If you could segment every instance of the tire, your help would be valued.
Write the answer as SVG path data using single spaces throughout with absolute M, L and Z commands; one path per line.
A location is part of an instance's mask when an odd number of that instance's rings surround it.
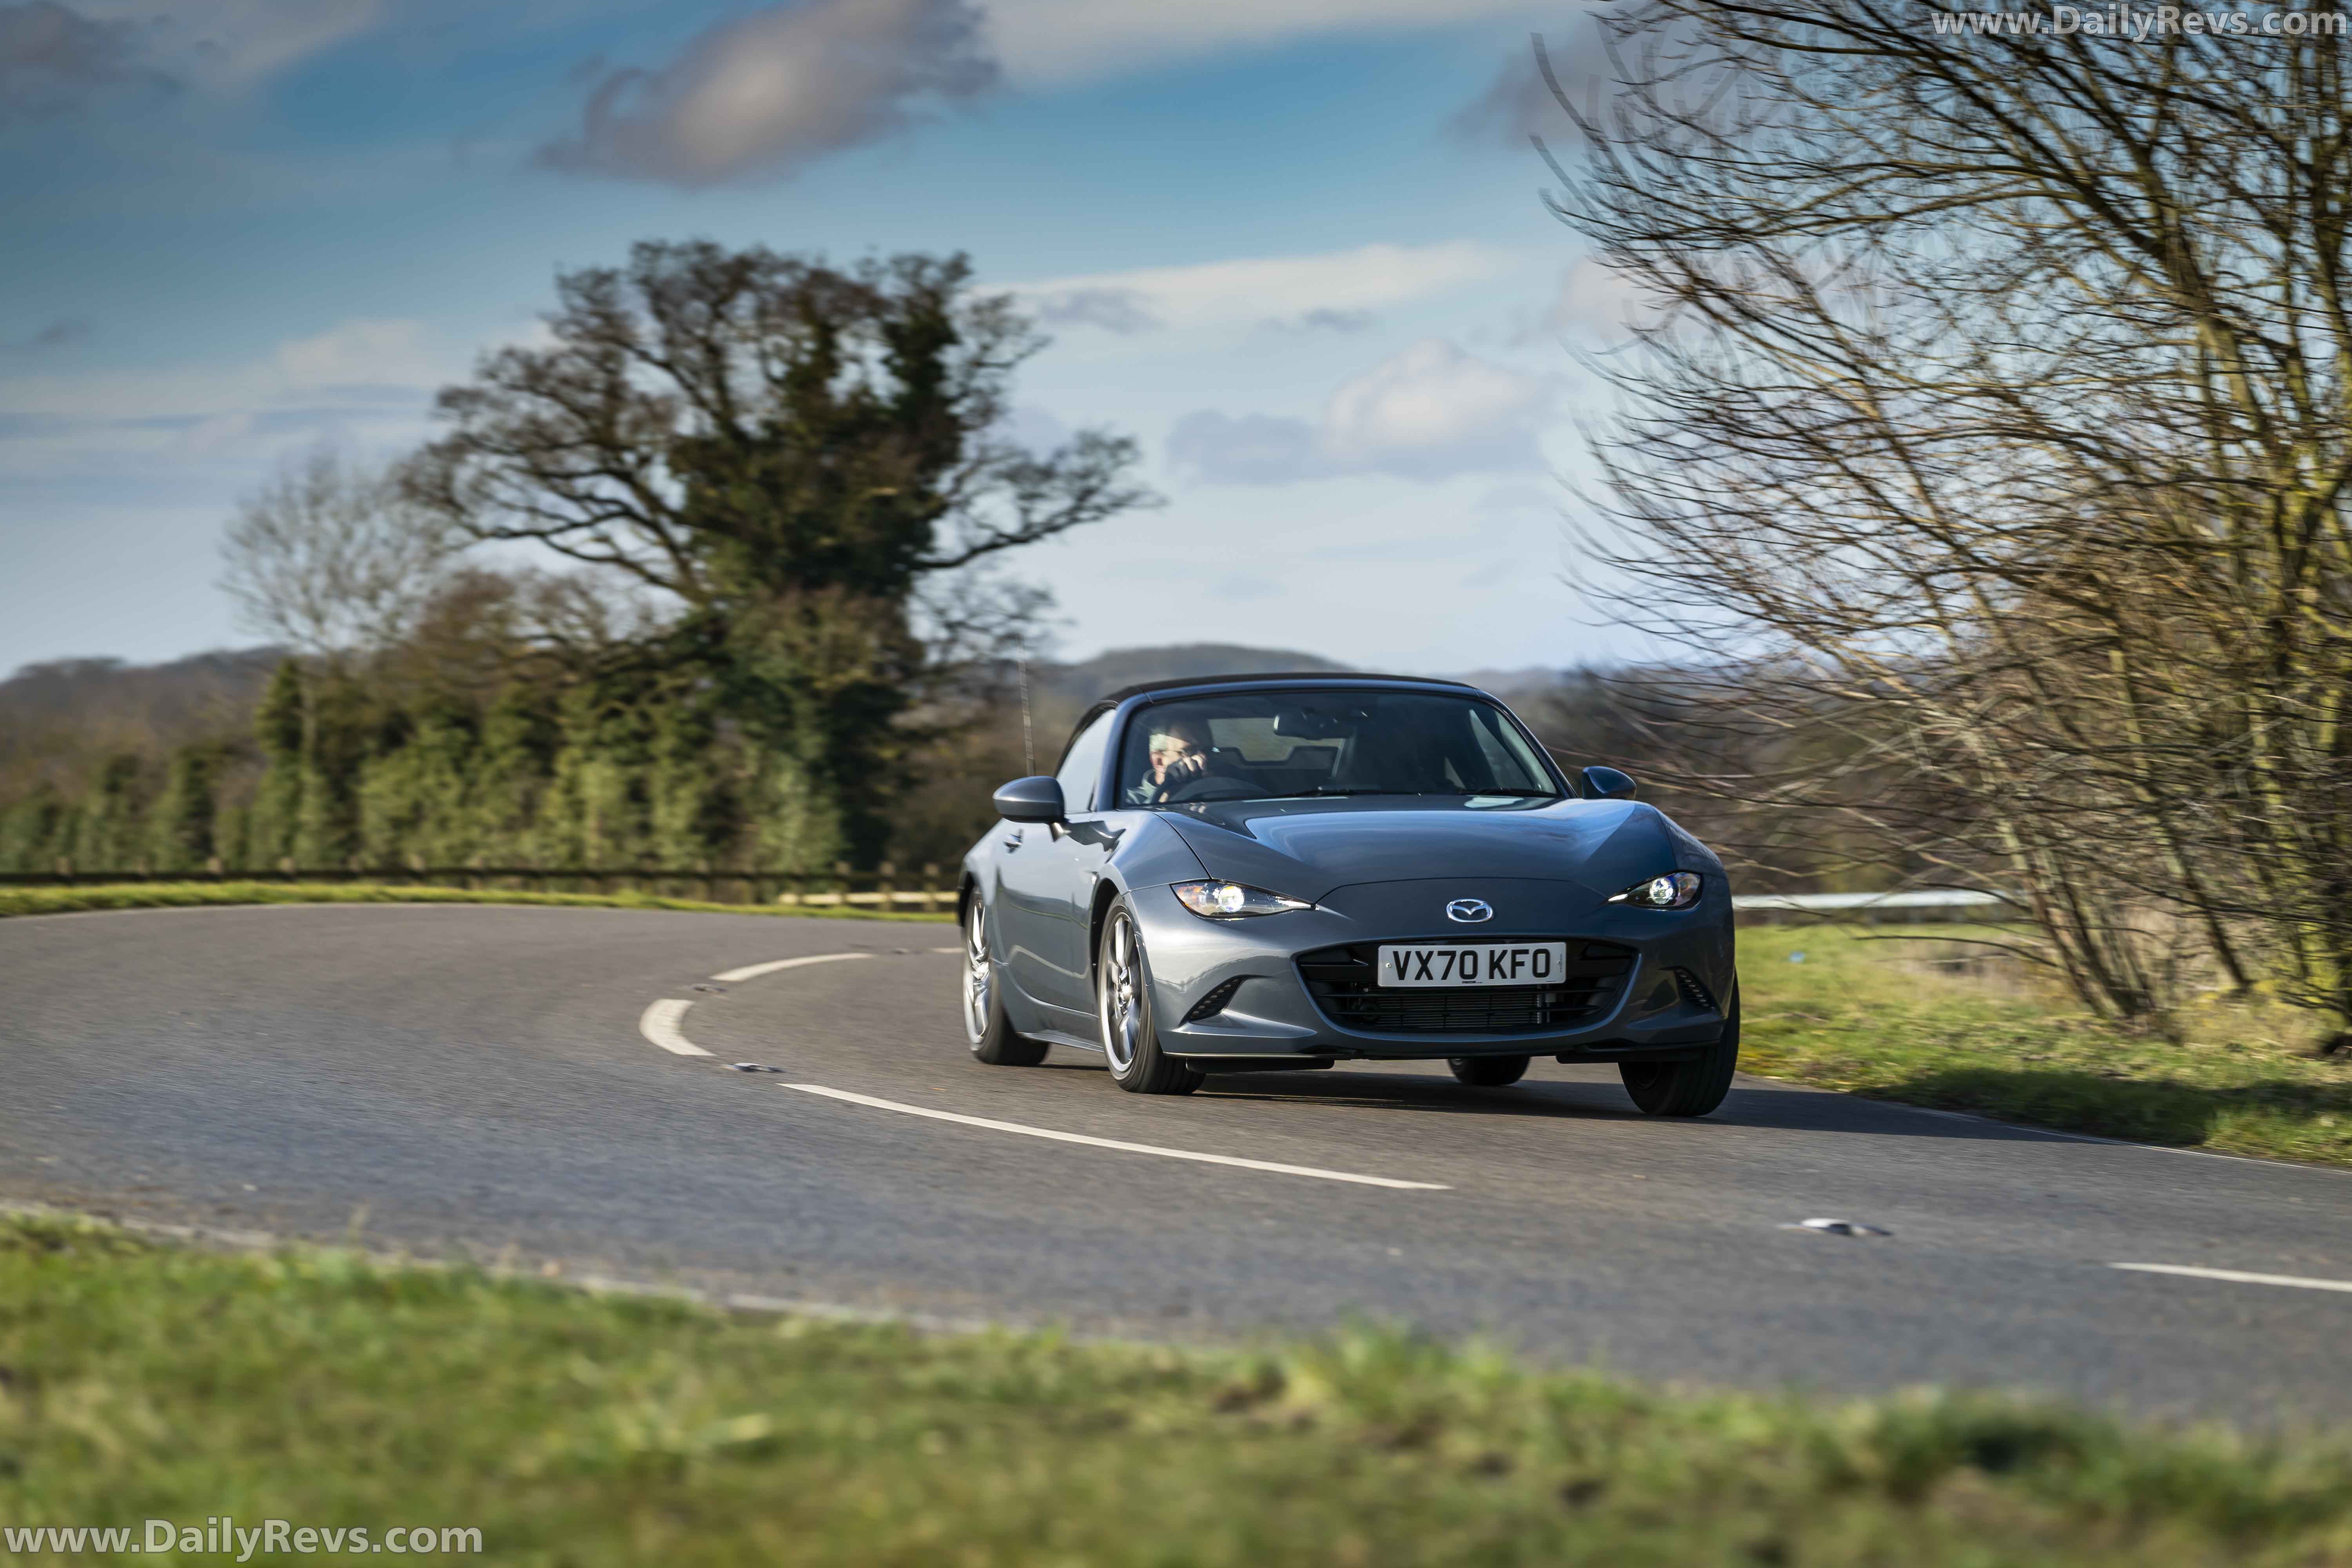
M 1153 1020 L 1148 961 L 1138 928 L 1124 900 L 1112 906 L 1098 939 L 1095 969 L 1098 1024 L 1110 1074 L 1120 1089 L 1134 1093 L 1170 1095 L 1191 1094 L 1204 1082 L 1204 1076 L 1161 1051 Z
M 1621 1062 L 1621 1079 L 1639 1110 L 1650 1115 L 1683 1117 L 1705 1116 L 1717 1109 L 1727 1096 L 1738 1061 L 1739 1040 L 1739 997 L 1735 988 L 1722 1039 L 1695 1059 L 1674 1062 Z
M 987 1065 L 1034 1066 L 1045 1059 L 1049 1045 L 1018 1034 L 1011 1027 L 987 946 L 984 910 L 977 893 L 968 900 L 962 921 L 964 966 L 961 987 L 962 1010 L 969 1046 L 975 1059 Z
M 1528 1056 L 1486 1056 L 1447 1058 L 1447 1064 L 1454 1077 L 1463 1084 L 1475 1087 L 1505 1087 L 1517 1082 L 1528 1069 L 1532 1058 Z

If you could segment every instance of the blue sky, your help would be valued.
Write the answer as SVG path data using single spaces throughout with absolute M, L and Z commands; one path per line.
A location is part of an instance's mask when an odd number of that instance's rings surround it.
M 1018 382 L 1022 422 L 1038 434 L 1104 423 L 1138 437 L 1168 508 L 1072 533 L 1009 563 L 1057 595 L 1066 655 L 1172 639 L 1272 643 L 1412 671 L 1566 663 L 1635 651 L 1563 584 L 1565 510 L 1591 395 L 1571 353 L 1615 332 L 1623 303 L 1538 202 L 1546 173 L 1524 140 L 1530 30 L 1574 64 L 1591 25 L 1576 8 L 1470 0 L 804 0 L 793 5 L 625 5 L 614 0 L 0 0 L 0 666 L 98 653 L 145 661 L 251 640 L 215 584 L 217 539 L 239 496 L 320 441 L 385 458 L 426 435 L 429 397 L 487 345 L 528 339 L 559 267 L 618 261 L 635 238 L 702 237 L 847 258 L 906 249 L 969 251 L 988 288 L 1014 290 L 1056 338 Z

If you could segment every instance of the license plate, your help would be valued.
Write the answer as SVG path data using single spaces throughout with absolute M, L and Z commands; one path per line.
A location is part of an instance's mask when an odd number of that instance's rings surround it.
M 1557 942 L 1511 944 L 1383 945 L 1378 949 L 1378 984 L 1383 987 L 1467 987 L 1556 984 L 1564 974 L 1566 943 Z

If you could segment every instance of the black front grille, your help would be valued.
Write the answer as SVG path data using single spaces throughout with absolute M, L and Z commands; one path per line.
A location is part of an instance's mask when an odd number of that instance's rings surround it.
M 1636 959 L 1633 950 L 1617 944 L 1569 938 L 1564 974 L 1556 982 L 1541 985 L 1449 988 L 1383 988 L 1377 984 L 1378 942 L 1364 942 L 1318 950 L 1299 955 L 1296 962 L 1305 984 L 1323 1013 L 1339 1026 L 1369 1033 L 1513 1034 L 1573 1027 L 1603 1016 L 1612 1007 Z M 1452 946 L 1497 945 L 1489 942 L 1443 944 Z

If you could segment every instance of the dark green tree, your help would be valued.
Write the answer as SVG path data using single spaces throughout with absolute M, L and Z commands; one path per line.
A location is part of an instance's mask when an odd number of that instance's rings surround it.
M 910 609 L 924 581 L 1152 500 L 1131 479 L 1133 441 L 1093 430 L 1041 457 L 1004 437 L 1011 374 L 1045 343 L 1006 298 L 974 294 L 966 259 L 910 255 L 840 268 L 814 258 L 698 242 L 639 244 L 627 265 L 561 274 L 550 347 L 509 347 L 484 357 L 470 383 L 443 390 L 436 409 L 450 429 L 407 465 L 404 493 L 486 541 L 529 541 L 674 596 L 683 607 L 663 649 L 673 668 L 690 671 L 761 754 L 743 800 L 761 843 L 805 861 L 878 854 L 886 833 L 880 808 L 901 780 L 907 712 L 928 667 Z M 567 783 L 579 810 L 603 788 L 583 774 Z
M 43 780 L 24 798 L 0 813 L 0 868 L 13 871 L 47 871 L 67 848 L 72 814 L 54 786 Z
M 155 792 L 145 758 L 127 752 L 109 758 L 99 769 L 98 775 L 79 813 L 70 852 L 78 866 L 92 869 L 127 869 L 146 859 L 146 818 Z
M 215 827 L 218 812 L 217 782 L 226 759 L 219 745 L 199 742 L 179 748 L 169 763 L 165 784 L 150 815 L 147 837 L 152 863 L 163 871 L 201 869 L 216 851 Z
M 341 867 L 361 850 L 360 794 L 365 764 L 372 752 L 397 741 L 396 718 L 388 714 L 359 679 L 339 671 L 312 671 L 307 677 L 299 772 L 299 794 L 293 856 L 302 867 Z M 388 734 L 388 720 L 396 727 Z
M 302 667 L 291 658 L 279 664 L 264 694 L 255 717 L 255 735 L 260 750 L 264 771 L 246 827 L 243 855 L 251 868 L 268 869 L 294 855 L 299 829 L 304 764 L 307 699 Z

